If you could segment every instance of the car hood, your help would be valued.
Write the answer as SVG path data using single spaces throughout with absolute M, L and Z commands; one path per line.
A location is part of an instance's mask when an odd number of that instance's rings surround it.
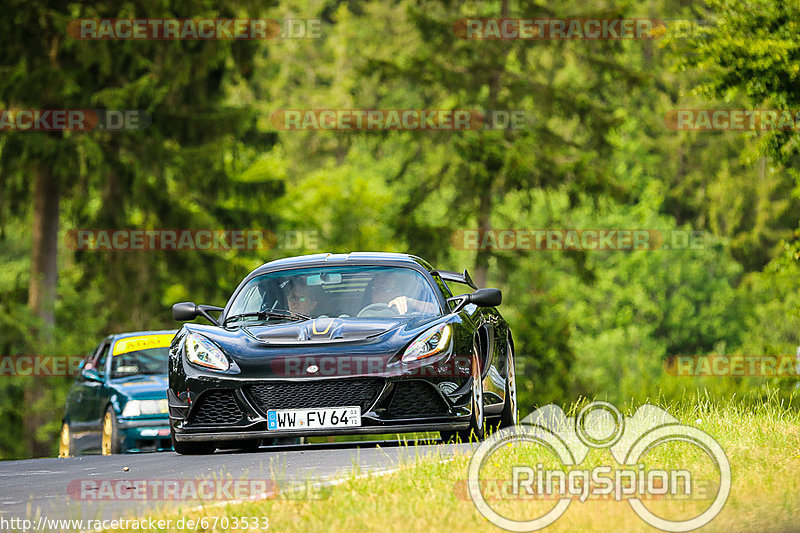
M 298 322 L 286 322 L 274 324 L 242 325 L 242 331 L 257 341 L 272 344 L 298 344 L 307 343 L 364 340 L 399 328 L 411 321 L 410 319 L 386 318 L 319 318 Z
M 451 319 L 443 316 L 426 316 L 415 318 L 396 317 L 388 318 L 321 318 L 297 322 L 254 323 L 221 327 L 198 324 L 185 324 L 186 330 L 203 335 L 217 344 L 234 363 L 231 373 L 242 373 L 255 377 L 293 377 L 285 372 L 292 365 L 342 357 L 354 360 L 379 360 L 381 369 L 398 360 L 402 352 L 411 341 L 434 324 Z
M 164 375 L 135 375 L 118 378 L 111 380 L 111 386 L 120 394 L 130 399 L 161 399 L 166 398 L 166 391 L 168 387 L 168 377 L 165 373 Z

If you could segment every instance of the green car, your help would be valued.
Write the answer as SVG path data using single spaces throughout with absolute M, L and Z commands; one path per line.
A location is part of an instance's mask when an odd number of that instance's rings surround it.
M 169 347 L 176 331 L 146 331 L 112 335 L 103 339 L 82 364 L 78 375 L 67 396 L 59 444 L 59 456 L 63 457 L 88 453 L 100 453 L 107 455 L 130 452 L 159 451 L 172 450 L 167 402 Z

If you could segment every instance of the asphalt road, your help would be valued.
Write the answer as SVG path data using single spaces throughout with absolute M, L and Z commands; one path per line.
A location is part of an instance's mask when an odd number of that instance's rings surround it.
M 176 506 L 195 508 L 205 503 L 192 499 L 196 490 L 205 495 L 207 505 L 276 490 L 294 490 L 300 495 L 319 496 L 319 488 L 357 468 L 362 473 L 392 470 L 418 455 L 436 453 L 446 457 L 457 450 L 468 451 L 470 444 L 403 445 L 393 441 L 261 447 L 257 452 L 218 452 L 209 456 L 181 456 L 173 452 L 106 456 L 37 459 L 0 462 L 0 518 L 66 518 L 85 519 L 142 518 L 165 507 Z

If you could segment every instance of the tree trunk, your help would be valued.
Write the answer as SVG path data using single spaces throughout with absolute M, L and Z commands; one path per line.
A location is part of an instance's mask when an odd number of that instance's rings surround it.
M 57 245 L 59 225 L 59 213 L 60 193 L 57 181 L 48 167 L 41 166 L 35 171 L 33 197 L 34 210 L 33 215 L 31 274 L 28 297 L 28 305 L 33 314 L 42 320 L 42 330 L 38 333 L 42 344 L 49 344 L 53 339 L 53 331 L 55 323 L 54 309 L 58 274 L 57 265 Z
M 37 332 L 38 341 L 33 348 L 37 355 L 42 355 L 53 348 L 55 320 L 54 312 L 58 273 L 57 268 L 57 247 L 59 224 L 59 207 L 60 193 L 57 180 L 47 166 L 39 166 L 35 171 L 34 177 L 31 270 L 28 298 L 28 304 L 32 313 L 40 319 L 41 325 Z M 34 405 L 41 404 L 42 391 L 38 389 L 37 378 L 31 378 L 24 389 L 24 398 L 27 414 L 23 418 L 23 429 L 26 441 L 26 448 L 30 456 L 35 457 L 49 456 L 51 452 L 50 443 L 37 440 L 36 436 L 39 429 L 45 422 L 43 414 L 49 418 L 51 413 L 44 413 Z
M 493 185 L 496 177 L 492 174 L 496 170 L 493 168 L 487 168 L 488 179 L 484 182 L 480 195 L 478 217 L 478 231 L 491 230 L 491 217 L 493 206 Z M 502 77 L 508 52 L 500 55 L 496 68 L 491 71 L 488 83 L 489 92 L 487 101 L 489 117 L 495 111 L 502 85 Z M 483 249 L 479 247 L 476 256 L 473 280 L 479 288 L 485 288 L 487 280 L 489 260 L 492 254 L 492 249 Z M 500 12 L 502 18 L 508 18 L 508 0 L 502 0 Z M 489 125 L 493 127 L 494 123 Z
M 478 221 L 478 231 L 491 231 L 491 215 L 492 209 L 491 186 L 490 183 L 484 190 L 480 198 L 479 204 Z M 475 270 L 472 276 L 475 283 L 480 289 L 486 287 L 489 259 L 491 254 L 491 250 L 484 250 L 479 247 L 476 255 L 475 264 Z

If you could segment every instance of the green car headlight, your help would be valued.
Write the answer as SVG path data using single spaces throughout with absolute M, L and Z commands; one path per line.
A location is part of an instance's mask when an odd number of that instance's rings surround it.
M 168 411 L 168 404 L 166 399 L 162 399 L 158 400 L 131 400 L 126 403 L 121 416 L 124 417 L 135 417 L 143 415 L 147 415 L 166 414 Z
M 215 370 L 226 371 L 230 367 L 230 363 L 226 357 L 218 347 L 205 337 L 193 333 L 189 333 L 186 340 L 185 349 L 188 361 L 196 365 Z

